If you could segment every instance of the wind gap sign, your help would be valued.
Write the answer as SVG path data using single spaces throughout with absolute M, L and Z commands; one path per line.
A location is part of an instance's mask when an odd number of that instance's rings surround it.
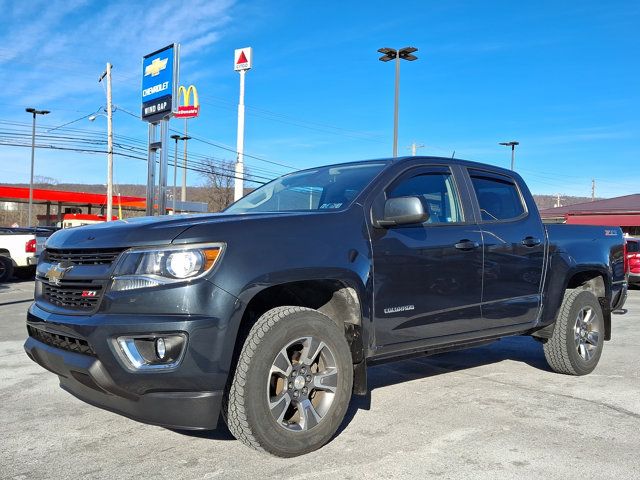
M 171 115 L 176 109 L 174 103 L 177 97 L 178 71 L 178 53 L 179 48 L 177 44 L 173 44 L 143 57 L 142 96 L 142 119 L 149 122 L 156 122 Z

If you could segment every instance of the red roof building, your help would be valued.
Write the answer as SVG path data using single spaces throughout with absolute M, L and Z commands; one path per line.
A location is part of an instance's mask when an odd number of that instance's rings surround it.
M 640 236 L 640 194 L 633 194 L 624 196 L 542 210 L 540 214 L 545 221 L 563 222 L 569 224 L 620 226 L 624 232 L 634 236 Z

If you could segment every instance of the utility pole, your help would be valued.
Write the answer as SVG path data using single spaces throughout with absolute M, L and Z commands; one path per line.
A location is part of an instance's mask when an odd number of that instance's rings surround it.
M 105 71 L 99 79 L 99 84 L 106 76 L 107 88 L 107 104 L 106 108 L 107 118 L 108 139 L 107 156 L 107 198 L 106 221 L 108 222 L 112 221 L 113 203 L 113 127 L 112 88 L 111 73 L 112 65 L 107 62 Z
M 406 147 L 411 150 L 412 154 L 412 156 L 416 156 L 417 154 L 417 149 L 419 148 L 423 148 L 426 146 L 423 144 L 416 144 L 414 141 L 410 146 Z
M 560 193 L 556 194 L 556 202 L 555 207 L 557 208 L 561 206 L 560 199 L 560 194 L 558 194 Z
M 33 119 L 32 126 L 32 140 L 31 157 L 30 180 L 29 192 L 28 215 L 28 226 L 31 227 L 32 225 L 32 217 L 33 195 L 34 164 L 35 156 L 35 142 L 36 120 L 36 115 L 45 115 L 51 112 L 47 110 L 38 110 L 34 108 L 26 108 L 25 111 L 32 114 Z
M 595 179 L 592 179 L 591 197 L 591 201 L 595 201 Z

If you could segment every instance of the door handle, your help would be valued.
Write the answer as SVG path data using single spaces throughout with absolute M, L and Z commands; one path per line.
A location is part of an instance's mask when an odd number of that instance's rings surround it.
M 467 251 L 475 249 L 479 247 L 479 243 L 477 242 L 464 239 L 454 245 L 456 249 Z
M 531 236 L 528 236 L 523 239 L 521 243 L 526 247 L 533 247 L 538 245 L 541 243 L 541 239 L 535 238 Z

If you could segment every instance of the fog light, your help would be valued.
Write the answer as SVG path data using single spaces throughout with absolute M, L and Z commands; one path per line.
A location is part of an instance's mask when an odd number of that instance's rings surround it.
M 166 348 L 164 339 L 161 337 L 156 339 L 155 346 L 156 354 L 159 359 L 162 360 L 165 358 L 166 354 Z
M 123 361 L 124 365 L 131 370 L 168 369 L 177 368 L 184 354 L 187 341 L 187 334 L 180 332 L 170 333 L 162 333 L 162 336 L 151 335 L 143 336 L 125 336 L 114 339 L 114 344 L 115 350 L 118 355 Z

